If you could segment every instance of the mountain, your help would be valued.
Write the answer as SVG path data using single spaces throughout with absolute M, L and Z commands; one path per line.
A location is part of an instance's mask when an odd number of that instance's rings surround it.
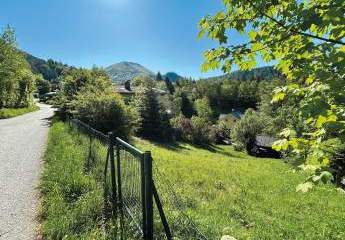
M 137 63 L 131 62 L 124 62 L 126 61 L 118 63 L 105 68 L 106 71 L 113 81 L 114 82 L 119 84 L 123 84 L 125 82 L 129 80 L 131 80 L 135 77 L 142 75 L 154 76 L 155 74 L 151 71 L 141 65 Z
M 271 80 L 275 78 L 281 78 L 282 74 L 272 66 L 267 66 L 263 67 L 255 68 L 251 70 L 241 71 L 243 70 L 238 70 L 231 73 L 215 77 L 207 78 L 207 80 L 223 80 L 228 79 L 244 81 L 247 80 L 258 80 L 256 81 L 265 80 Z
M 176 82 L 177 80 L 178 79 L 183 78 L 181 76 L 174 72 L 170 72 L 166 73 L 163 77 L 164 80 L 166 77 L 172 82 Z

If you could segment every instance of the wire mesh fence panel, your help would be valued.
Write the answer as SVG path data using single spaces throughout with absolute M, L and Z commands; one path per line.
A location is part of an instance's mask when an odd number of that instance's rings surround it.
M 154 167 L 154 182 L 156 186 L 157 190 L 159 194 L 160 201 L 164 210 L 173 237 L 177 239 L 194 240 L 206 240 L 208 239 L 200 230 L 198 226 L 188 214 L 188 207 L 183 198 L 182 198 L 176 193 L 174 185 L 170 182 L 168 178 L 156 167 Z M 158 215 L 158 211 L 157 206 L 154 210 L 155 216 L 155 239 L 167 239 L 165 230 L 161 221 L 161 217 Z
M 173 185 L 163 173 L 156 167 L 152 168 L 152 159 L 150 153 L 146 152 L 142 152 L 126 142 L 111 135 L 107 135 L 92 128 L 83 122 L 76 120 L 69 120 L 70 124 L 72 128 L 77 130 L 78 134 L 83 134 L 87 136 L 79 139 L 81 145 L 85 145 L 85 163 L 84 170 L 86 174 L 92 174 L 96 177 L 97 181 L 103 184 L 104 194 L 103 224 L 105 235 L 109 239 L 173 239 L 192 239 L 203 240 L 207 239 L 199 230 L 196 224 L 187 213 L 188 208 L 183 200 L 175 191 Z
M 85 174 L 91 174 L 103 188 L 103 197 L 102 226 L 104 230 L 104 235 L 106 239 L 119 239 L 119 235 L 118 233 L 120 228 L 118 222 L 113 217 L 116 210 L 116 206 L 112 184 L 110 164 L 109 137 L 106 135 L 92 128 L 81 121 L 73 119 L 74 120 L 69 120 L 70 131 L 76 131 L 78 136 L 77 140 L 79 145 L 85 147 L 85 157 L 84 168 Z
M 119 189 L 119 200 L 121 207 L 122 213 L 127 217 L 123 220 L 124 224 L 125 232 L 130 232 L 136 236 L 139 236 L 143 234 L 143 218 L 144 220 L 143 211 L 143 199 L 142 164 L 142 157 L 139 155 L 134 155 L 122 146 L 119 144 L 117 144 L 116 161 L 116 165 L 118 181 Z

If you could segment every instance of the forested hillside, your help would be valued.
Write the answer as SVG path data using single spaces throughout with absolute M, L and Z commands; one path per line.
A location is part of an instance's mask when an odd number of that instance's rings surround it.
M 34 56 L 28 53 L 24 52 L 22 53 L 24 54 L 26 59 L 30 65 L 32 70 L 35 74 L 41 74 L 44 79 L 50 81 L 61 81 L 62 76 L 64 72 L 71 68 L 68 65 L 55 61 L 51 59 L 45 60 Z
M 255 68 L 251 70 L 239 70 L 226 74 L 217 77 L 213 77 L 206 79 L 209 80 L 221 80 L 230 79 L 242 81 L 250 80 L 254 80 L 258 81 L 263 80 L 270 80 L 283 77 L 281 73 L 272 66 L 267 66 L 265 67 L 261 67 Z
M 141 65 L 137 63 L 129 62 L 119 62 L 121 63 L 114 64 L 105 68 L 105 70 L 108 74 L 114 83 L 119 84 L 123 84 L 123 83 L 136 77 L 142 75 L 152 76 L 155 74 L 154 73 Z

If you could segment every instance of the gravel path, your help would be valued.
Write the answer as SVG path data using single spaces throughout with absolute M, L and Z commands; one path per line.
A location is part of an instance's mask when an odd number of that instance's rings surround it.
M 0 240 L 10 240 L 14 239 L 23 240 L 31 240 L 35 238 L 37 227 L 36 217 L 38 204 L 38 190 L 37 188 L 39 181 L 41 166 L 41 159 L 44 152 L 49 126 L 49 119 L 53 114 L 53 109 L 47 105 L 39 104 L 41 110 L 10 119 L 0 120 Z

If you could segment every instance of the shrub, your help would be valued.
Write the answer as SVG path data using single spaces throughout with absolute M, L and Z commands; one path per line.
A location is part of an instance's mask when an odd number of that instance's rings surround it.
M 74 116 L 83 121 L 87 123 L 93 127 L 105 133 L 112 131 L 117 136 L 124 138 L 128 138 L 132 132 L 135 126 L 134 121 L 132 121 L 133 116 L 133 112 L 128 109 L 124 103 L 122 98 L 118 94 L 111 92 L 105 92 L 85 90 L 80 92 L 73 101 L 72 104 L 74 111 Z
M 47 93 L 51 91 L 51 83 L 49 81 L 45 80 L 40 76 L 36 81 L 36 85 L 39 95 L 42 95 Z
M 54 104 L 59 110 L 60 115 L 64 119 L 66 114 L 72 113 L 73 109 L 73 102 L 81 91 L 86 91 L 87 88 L 90 91 L 98 91 L 99 93 L 112 91 L 112 83 L 108 75 L 104 71 L 100 69 L 95 68 L 91 70 L 83 69 L 72 69 L 67 72 L 64 76 L 62 83 L 62 88 L 55 100 Z
M 339 138 L 333 138 L 325 141 L 321 146 L 327 153 L 327 158 L 329 159 L 330 163 L 330 167 L 334 177 L 334 179 L 337 184 L 341 184 L 345 186 L 342 182 L 345 176 L 345 145 L 344 140 L 343 140 Z
M 246 149 L 249 153 L 255 142 L 256 135 L 263 133 L 269 122 L 269 118 L 257 112 L 252 109 L 248 109 L 240 120 L 237 121 L 233 128 L 231 132 L 231 137 L 237 146 L 238 149 Z
M 191 118 L 192 130 L 192 142 L 198 144 L 208 144 L 212 142 L 214 138 L 212 133 L 213 133 L 210 123 L 207 119 L 198 116 L 194 116 Z
M 180 115 L 172 119 L 171 122 L 175 130 L 175 134 L 176 138 L 184 141 L 196 144 L 208 144 L 214 142 L 215 136 L 215 132 L 210 125 L 210 122 L 203 118 L 194 115 L 191 119 L 185 117 L 181 113 Z
M 216 143 L 223 143 L 221 142 L 227 139 L 230 139 L 231 129 L 233 129 L 234 126 L 237 120 L 233 115 L 229 114 L 226 118 L 219 120 L 217 125 L 215 127 L 215 139 Z
M 7 26 L 4 31 L 5 32 L 0 33 L 0 108 L 26 108 L 31 106 L 33 102 L 33 92 L 35 89 L 35 76 L 32 72 L 29 64 L 26 60 L 24 54 L 17 49 L 16 39 L 14 30 L 11 27 Z
M 202 118 L 206 119 L 210 121 L 212 120 L 213 114 L 208 98 L 204 97 L 205 98 L 197 99 L 194 103 L 194 105 L 197 112 L 197 115 Z
M 174 118 L 170 121 L 174 129 L 174 134 L 176 138 L 176 139 L 185 141 L 190 142 L 191 142 L 192 129 L 192 125 L 190 119 L 185 117 L 182 113 L 181 114 Z

